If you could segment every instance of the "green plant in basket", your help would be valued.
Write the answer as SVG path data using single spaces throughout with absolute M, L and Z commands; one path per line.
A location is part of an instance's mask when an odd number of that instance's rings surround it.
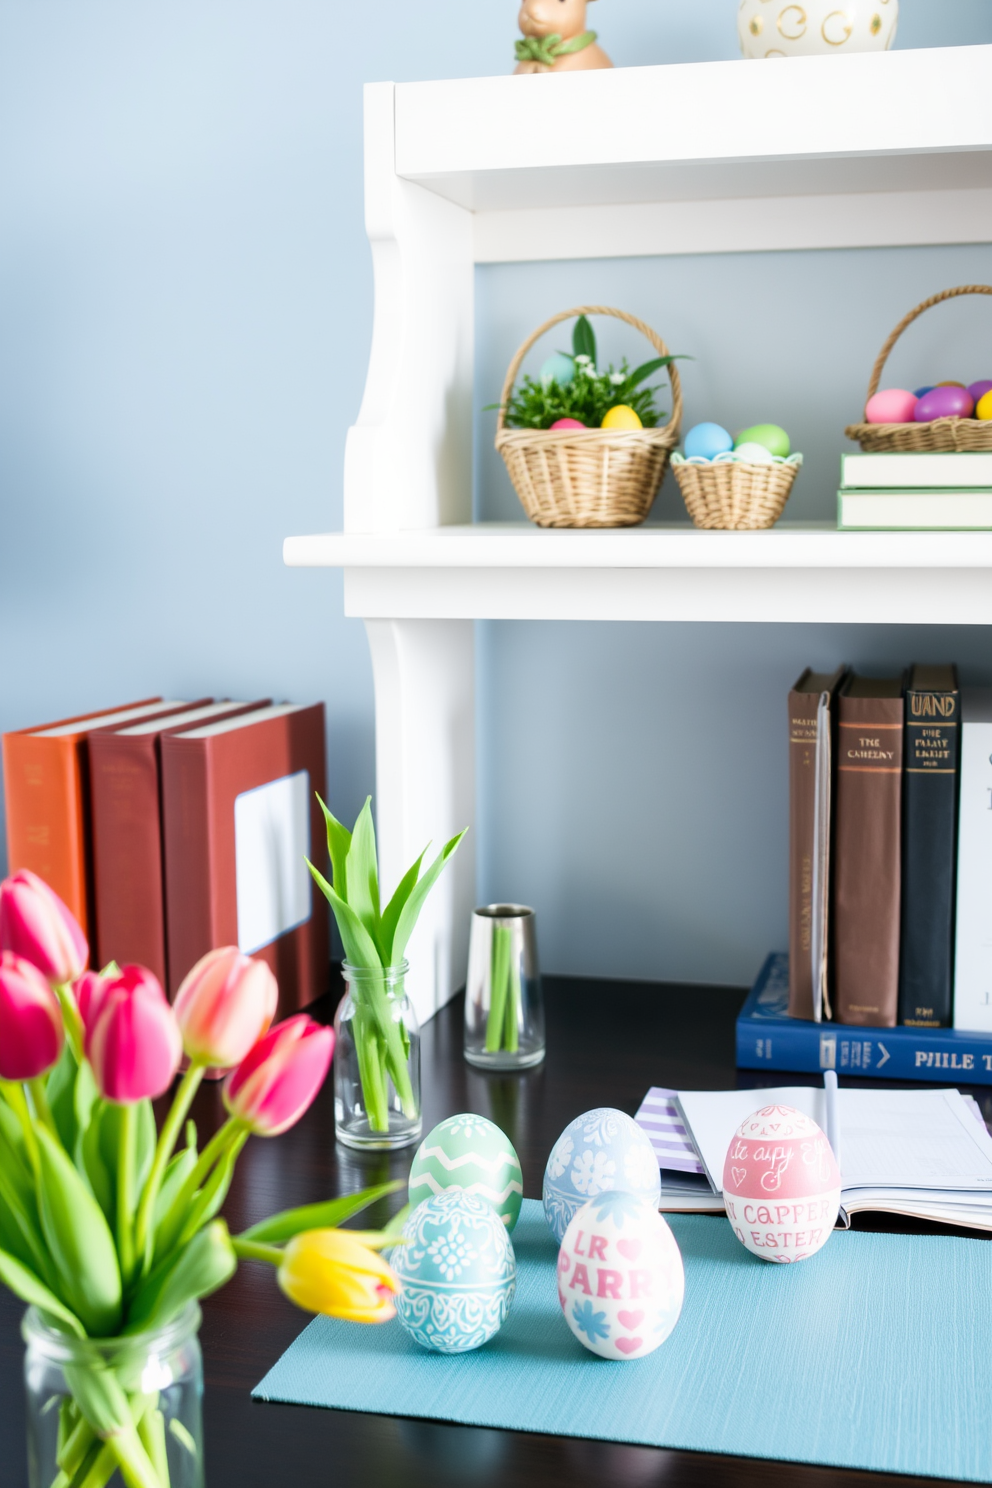
M 354 1032 L 362 1092 L 371 1131 L 388 1133 L 389 1085 L 390 1080 L 408 1118 L 419 1117 L 418 1101 L 409 1070 L 410 1042 L 403 1020 L 395 1016 L 388 990 L 390 972 L 403 962 L 406 947 L 429 892 L 465 835 L 464 831 L 453 837 L 421 876 L 426 849 L 405 873 L 388 904 L 381 906 L 376 845 L 370 798 L 366 799 L 352 832 L 347 831 L 318 796 L 325 819 L 333 884 L 308 862 L 312 876 L 331 906 L 340 932 L 347 963 L 370 974 L 354 980 L 355 1015 Z
M 578 318 L 573 331 L 573 348 L 571 353 L 560 352 L 546 364 L 539 379 L 526 375 L 509 400 L 506 411 L 506 423 L 509 428 L 547 430 L 564 417 L 574 419 L 589 428 L 600 428 L 608 411 L 619 406 L 631 407 L 645 428 L 655 428 L 668 414 L 656 406 L 655 397 L 661 387 L 642 387 L 650 377 L 676 360 L 689 358 L 671 355 L 657 357 L 631 370 L 625 358 L 618 369 L 611 364 L 604 370 L 598 369 L 595 333 L 587 317 L 583 315 Z

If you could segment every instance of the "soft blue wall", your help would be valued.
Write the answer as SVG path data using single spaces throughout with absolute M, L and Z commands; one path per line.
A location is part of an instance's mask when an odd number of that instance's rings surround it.
M 516 0 L 379 0 L 375 8 L 321 0 L 0 0 L 0 730 L 161 691 L 327 699 L 334 802 L 347 815 L 374 784 L 372 685 L 362 625 L 343 619 L 339 576 L 281 568 L 282 536 L 340 526 L 342 443 L 359 404 L 371 329 L 371 279 L 361 203 L 361 83 L 507 71 L 515 28 Z M 547 968 L 744 979 L 782 924 L 780 691 L 804 661 L 843 655 L 881 661 L 951 642 L 863 633 L 846 643 L 798 629 L 481 626 L 479 857 L 484 893 L 529 895 L 541 910 Z M 745 396 L 745 377 L 775 361 L 766 319 L 753 357 L 746 325 L 724 326 L 734 263 L 609 264 L 495 271 L 480 275 L 480 373 L 499 369 L 519 330 L 500 308 L 512 288 L 524 328 L 592 283 L 610 300 L 643 305 L 664 332 L 701 359 L 691 374 L 694 405 Z M 593 15 L 618 64 L 734 57 L 736 0 L 602 0 Z M 900 46 L 992 41 L 989 0 L 903 0 Z M 714 777 L 713 741 L 696 733 L 708 699 L 731 688 L 747 697 L 755 757 L 728 740 Z M 811 449 L 844 404 L 845 368 L 837 342 L 822 358 L 823 425 L 789 393 L 788 416 Z M 875 272 L 850 288 L 852 379 L 886 327 Z M 903 255 L 877 255 L 898 313 L 926 263 Z M 694 316 L 673 309 L 676 284 L 713 285 Z M 932 268 L 941 284 L 967 261 L 986 279 L 985 260 L 963 250 Z M 954 652 L 980 671 L 981 636 L 954 637 Z M 675 793 L 667 790 L 673 725 L 682 730 Z M 488 473 L 479 485 L 484 506 L 504 500 Z M 782 317 L 783 336 L 800 336 L 792 311 Z M 802 501 L 819 502 L 812 470 Z

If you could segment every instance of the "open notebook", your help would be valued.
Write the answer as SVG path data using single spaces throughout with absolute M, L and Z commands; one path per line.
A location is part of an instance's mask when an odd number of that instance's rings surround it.
M 972 1099 L 955 1089 L 891 1090 L 840 1089 L 837 1093 L 843 1206 L 849 1215 L 866 1210 L 889 1212 L 954 1225 L 992 1230 L 992 1141 Z M 735 1130 L 746 1117 L 763 1105 L 780 1104 L 798 1108 L 827 1130 L 825 1090 L 812 1087 L 779 1087 L 774 1089 L 678 1093 L 677 1105 L 714 1195 L 721 1193 L 724 1159 Z

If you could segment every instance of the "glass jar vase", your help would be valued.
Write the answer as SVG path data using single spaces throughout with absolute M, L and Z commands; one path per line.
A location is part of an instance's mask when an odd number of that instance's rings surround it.
M 80 1339 L 49 1325 L 35 1307 L 28 1308 L 23 1320 L 30 1488 L 85 1483 L 86 1488 L 124 1488 L 125 1484 L 140 1484 L 142 1488 L 204 1488 L 201 1410 L 203 1376 L 198 1334 L 201 1317 L 199 1306 L 192 1302 L 179 1317 L 158 1331 L 109 1339 Z
M 545 1025 L 542 989 L 538 962 L 535 912 L 529 907 L 510 904 L 492 904 L 473 911 L 465 1005 L 464 1055 L 467 1061 L 478 1068 L 503 1071 L 531 1068 L 545 1058 Z
M 417 1017 L 404 989 L 408 964 L 405 960 L 391 968 L 356 967 L 344 962 L 345 994 L 335 1017 L 336 1040 L 334 1061 L 335 1118 L 337 1140 L 354 1149 L 398 1149 L 418 1142 L 422 1132 L 420 1085 L 420 1035 Z

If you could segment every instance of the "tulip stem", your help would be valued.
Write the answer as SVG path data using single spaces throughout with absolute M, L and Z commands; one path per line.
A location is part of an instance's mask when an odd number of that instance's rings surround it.
M 279 1247 L 232 1237 L 232 1242 L 235 1253 L 241 1259 L 265 1262 L 278 1267 L 282 1264 L 285 1252 Z
M 161 1255 L 172 1248 L 186 1221 L 190 1204 L 214 1165 L 224 1154 L 230 1144 L 238 1139 L 245 1129 L 244 1124 L 231 1116 L 215 1134 L 201 1154 L 195 1166 L 182 1185 L 162 1219 L 157 1239 L 161 1243 L 152 1250 Z
M 28 1155 L 33 1171 L 37 1176 L 39 1161 L 37 1142 L 26 1098 L 22 1087 L 12 1082 L 0 1081 L 0 1090 L 15 1113 L 21 1126 Z
M 61 1008 L 66 1036 L 77 1065 L 82 1063 L 84 1055 L 84 1031 L 82 1021 L 71 985 L 67 983 L 55 985 L 54 990 Z
M 37 1120 L 45 1126 L 57 1141 L 61 1142 L 50 1107 L 47 1097 L 44 1077 L 38 1076 L 28 1082 L 32 1102 Z
M 136 1114 L 134 1104 L 121 1105 L 121 1124 L 117 1168 L 116 1238 L 122 1278 L 126 1287 L 130 1283 L 135 1267 L 134 1204 L 134 1187 L 136 1144 Z
M 158 1139 L 153 1163 L 140 1200 L 135 1232 L 135 1252 L 140 1258 L 145 1273 L 150 1269 L 153 1252 L 153 1228 L 154 1208 L 166 1168 L 172 1156 L 175 1145 L 193 1099 L 202 1080 L 206 1066 L 198 1062 L 192 1062 L 180 1081 L 173 1102 Z

